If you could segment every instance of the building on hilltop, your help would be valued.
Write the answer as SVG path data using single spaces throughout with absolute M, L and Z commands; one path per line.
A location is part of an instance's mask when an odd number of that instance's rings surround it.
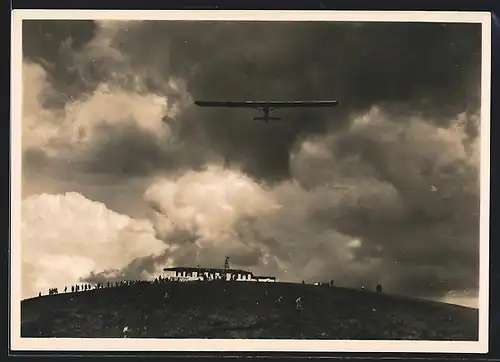
M 271 282 L 275 282 L 277 277 L 267 276 L 257 276 L 248 271 L 237 269 L 232 269 L 226 266 L 224 269 L 216 268 L 185 267 L 178 267 L 164 268 L 164 277 L 171 280 L 184 281 L 209 280 L 219 280 L 221 279 L 235 281 Z

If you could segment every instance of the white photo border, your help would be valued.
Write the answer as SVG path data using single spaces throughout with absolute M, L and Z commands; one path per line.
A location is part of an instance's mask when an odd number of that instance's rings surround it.
M 13 10 L 12 14 L 11 71 L 11 189 L 10 292 L 10 347 L 12 351 L 165 351 L 188 352 L 383 352 L 442 353 L 488 353 L 489 279 L 490 140 L 491 64 L 491 14 L 487 12 L 478 12 L 350 11 L 174 11 L 82 10 Z M 340 340 L 264 340 L 238 339 L 135 339 L 107 338 L 21 338 L 20 298 L 21 294 L 20 230 L 21 222 L 21 156 L 22 42 L 22 20 L 169 20 L 212 21 L 304 21 L 371 22 L 404 22 L 475 23 L 482 24 L 481 116 L 480 215 L 480 276 L 479 299 L 479 341 L 388 341 Z

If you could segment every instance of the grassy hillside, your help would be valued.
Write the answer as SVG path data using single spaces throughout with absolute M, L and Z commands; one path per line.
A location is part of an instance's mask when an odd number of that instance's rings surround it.
M 123 337 L 123 327 L 128 326 L 130 330 L 129 337 L 164 338 L 270 338 L 333 339 L 413 339 L 436 340 L 478 340 L 478 311 L 470 308 L 348 289 L 284 283 L 252 283 L 192 282 L 190 283 L 142 284 L 41 297 L 21 301 L 22 326 L 21 331 L 22 337 Z M 301 316 L 295 309 L 295 300 L 298 295 L 303 299 L 304 312 Z M 285 301 L 280 306 L 276 301 L 282 295 Z M 170 299 L 164 298 L 168 290 Z

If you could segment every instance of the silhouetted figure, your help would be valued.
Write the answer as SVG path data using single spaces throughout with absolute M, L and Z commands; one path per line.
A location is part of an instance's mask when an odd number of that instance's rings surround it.
M 75 290 L 74 286 L 71 286 L 71 292 L 74 292 Z
M 68 292 L 67 291 L 67 287 L 65 285 L 64 289 L 64 293 Z
M 305 282 L 306 281 L 302 280 L 302 284 L 305 284 Z
M 78 293 L 80 289 L 79 285 L 76 285 L 76 290 Z
M 330 283 L 330 287 L 333 288 L 334 286 L 334 280 L 331 280 Z
M 301 298 L 300 296 L 296 299 L 295 303 L 296 301 L 296 309 L 301 316 L 303 313 L 303 303 Z
M 379 283 L 376 287 L 376 291 L 377 293 L 381 293 L 382 291 L 382 287 Z
M 42 295 L 41 291 L 40 293 L 39 291 L 39 297 L 43 296 Z

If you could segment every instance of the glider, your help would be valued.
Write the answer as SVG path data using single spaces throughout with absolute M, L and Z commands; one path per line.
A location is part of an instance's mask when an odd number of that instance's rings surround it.
M 263 112 L 263 116 L 252 118 L 255 120 L 263 121 L 267 123 L 271 120 L 280 120 L 281 118 L 270 116 L 270 111 L 281 108 L 305 108 L 328 107 L 333 107 L 337 106 L 339 102 L 336 100 L 331 100 L 329 101 L 235 101 L 197 101 L 193 102 L 198 106 L 203 107 L 213 107 L 236 108 L 253 108 Z

